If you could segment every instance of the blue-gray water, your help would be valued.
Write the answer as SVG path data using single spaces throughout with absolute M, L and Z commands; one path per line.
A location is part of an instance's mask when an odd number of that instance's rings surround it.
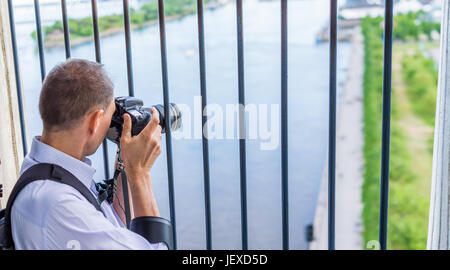
M 315 44 L 315 35 L 322 26 L 327 23 L 329 14 L 329 1 L 323 0 L 289 1 L 289 181 L 290 247 L 296 249 L 306 249 L 305 226 L 313 222 L 318 191 L 327 157 L 329 49 L 329 44 Z M 280 104 L 280 1 L 267 1 L 245 0 L 244 5 L 245 80 L 247 103 L 264 104 Z M 260 151 L 259 140 L 249 140 L 247 144 L 248 217 L 249 245 L 250 249 L 280 249 L 282 244 L 281 201 L 281 154 L 280 147 L 272 151 Z M 236 140 L 210 140 L 211 193 L 213 249 L 241 249 L 239 154 L 238 144 Z M 203 188 L 202 145 L 201 139 L 173 140 L 176 213 L 178 244 L 181 249 L 205 249 L 204 197 Z M 238 84 L 235 4 L 231 3 L 221 8 L 205 12 L 208 102 L 220 104 L 238 104 Z M 200 92 L 197 33 L 197 17 L 193 15 L 167 23 L 167 34 L 170 98 L 172 102 L 193 105 L 193 96 L 198 96 Z M 159 37 L 157 25 L 132 32 L 132 41 L 135 93 L 149 105 L 162 103 L 162 88 Z M 23 81 L 29 137 L 40 134 L 42 129 L 37 106 L 41 86 L 38 55 L 35 43 L 29 36 L 35 25 L 26 21 L 34 20 L 29 10 L 16 9 L 16 19 L 26 22 L 17 25 L 20 65 Z M 103 62 L 115 84 L 116 95 L 127 95 L 127 85 L 124 35 L 122 33 L 101 40 Z M 152 169 L 152 178 L 162 217 L 169 217 L 168 193 L 165 151 Z M 339 83 L 345 79 L 347 63 L 351 48 L 350 44 L 339 44 L 338 61 Z M 72 57 L 95 60 L 94 46 L 92 42 L 72 48 Z M 64 48 L 54 48 L 45 51 L 47 70 L 65 59 Z M 97 171 L 96 180 L 104 179 L 101 147 L 92 158 Z M 75 17 L 89 16 L 89 6 L 71 6 L 68 13 Z M 49 7 L 42 8 L 42 19 L 49 21 L 54 20 L 59 8 L 52 12 Z M 100 7 L 100 13 L 122 12 L 120 0 L 115 6 Z M 115 150 L 110 142 L 111 167 Z

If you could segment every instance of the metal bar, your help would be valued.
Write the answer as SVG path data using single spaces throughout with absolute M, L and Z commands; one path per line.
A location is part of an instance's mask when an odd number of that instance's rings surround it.
M 281 132 L 282 138 L 281 147 L 282 179 L 282 215 L 283 237 L 283 250 L 289 250 L 289 211 L 288 188 L 288 102 L 287 104 L 288 98 L 288 30 L 287 28 L 288 22 L 287 18 L 288 14 L 287 7 L 287 0 L 282 0 L 281 3 L 281 75 L 282 79 L 281 86 Z
M 63 21 L 63 25 L 64 37 L 65 45 L 66 59 L 71 58 L 70 38 L 70 34 L 68 18 L 67 13 L 67 5 L 66 0 L 61 0 L 62 15 Z
M 387 249 L 387 234 L 388 212 L 389 173 L 390 140 L 390 129 L 391 107 L 391 86 L 392 64 L 392 51 L 393 15 L 393 0 L 385 0 L 385 26 L 384 41 L 383 86 L 383 96 L 382 119 L 382 142 L 381 165 L 381 175 L 380 208 L 380 223 L 379 236 L 380 248 L 383 250 Z
M 328 169 L 328 250 L 335 250 L 335 175 L 336 153 L 336 109 L 337 105 L 336 94 L 336 83 L 337 61 L 337 0 L 330 0 L 330 55 L 329 88 L 329 136 Z
M 14 12 L 13 7 L 12 0 L 8 0 L 8 7 L 10 27 L 11 35 L 11 39 L 13 51 L 14 67 L 16 85 L 19 110 L 21 133 L 23 149 L 23 154 L 24 156 L 28 153 L 27 140 L 24 113 L 22 94 L 22 88 L 20 76 L 20 72 L 18 56 L 18 52 L 16 40 L 15 22 L 14 17 Z
M 173 231 L 174 249 L 178 248 L 177 247 L 176 234 L 176 225 L 175 204 L 174 181 L 173 169 L 172 146 L 170 115 L 170 111 L 168 75 L 167 60 L 166 32 L 165 29 L 165 21 L 164 0 L 158 0 L 159 25 L 160 35 L 161 62 L 162 68 L 163 97 L 164 101 L 164 105 L 166 140 L 167 162 L 168 176 L 169 194 L 170 210 L 171 222 L 173 227 Z
M 94 36 L 95 50 L 96 62 L 101 64 L 102 60 L 101 58 L 100 39 L 98 21 L 98 17 L 97 0 L 91 0 L 93 27 Z M 102 145 L 103 149 L 103 154 L 104 168 L 105 178 L 108 179 L 110 178 L 109 165 L 108 148 L 106 139 L 105 138 Z
M 204 135 L 207 128 L 207 118 L 205 110 L 207 103 L 206 71 L 205 56 L 205 42 L 204 23 L 203 0 L 197 0 L 198 33 L 199 47 L 200 80 L 201 84 L 202 108 L 202 130 Z M 211 250 L 212 248 L 211 217 L 210 194 L 210 180 L 209 157 L 209 153 L 208 138 L 202 134 L 203 160 L 204 186 L 205 204 L 205 217 L 206 239 L 206 246 L 207 250 Z
M 243 108 L 245 105 L 245 91 L 244 68 L 244 57 L 243 24 L 243 15 L 242 0 L 237 0 L 236 4 L 237 20 L 237 28 L 238 62 L 239 98 L 239 141 L 240 163 L 240 178 L 241 200 L 241 219 L 242 247 L 243 251 L 248 249 L 248 232 L 247 209 L 247 199 L 246 166 L 246 145 L 245 134 L 246 136 L 245 127 L 245 111 Z
M 134 89 L 133 74 L 132 61 L 131 40 L 130 27 L 129 4 L 129 0 L 123 0 L 124 27 L 125 31 L 126 54 L 127 62 L 127 68 L 128 88 L 129 96 L 134 96 Z M 125 212 L 127 227 L 129 227 L 131 219 L 130 205 L 129 200 L 128 187 L 126 174 L 122 172 L 122 185 L 124 202 Z
M 98 15 L 97 0 L 91 0 L 92 14 L 93 24 L 94 40 L 95 46 L 95 50 L 96 62 L 101 63 L 102 61 L 101 57 L 100 40 L 99 30 L 98 19 Z
M 39 58 L 40 62 L 41 80 L 44 81 L 46 74 L 45 60 L 44 53 L 44 48 L 42 31 L 41 22 L 40 7 L 39 0 L 34 0 L 34 5 L 36 24 L 37 36 L 38 42 Z
M 127 64 L 128 86 L 129 95 L 134 97 L 134 88 L 133 69 L 132 58 L 131 41 L 130 26 L 129 5 L 129 1 L 127 0 L 123 0 L 124 23 L 125 30 L 126 52 Z

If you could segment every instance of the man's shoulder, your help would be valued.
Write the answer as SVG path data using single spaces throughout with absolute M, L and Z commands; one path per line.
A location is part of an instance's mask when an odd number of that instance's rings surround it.
M 45 243 L 48 239 L 48 234 L 51 230 L 54 236 L 60 233 L 53 225 L 58 221 L 63 220 L 65 215 L 69 215 L 75 211 L 74 206 L 81 207 L 86 206 L 87 208 L 89 204 L 79 192 L 69 185 L 50 180 L 36 180 L 23 188 L 18 195 L 12 207 L 11 217 L 14 242 L 19 249 L 44 249 L 48 248 Z M 65 245 L 61 245 L 57 248 L 65 248 Z
M 37 199 L 41 202 L 47 202 L 51 204 L 63 198 L 67 198 L 67 195 L 74 195 L 74 198 L 83 199 L 84 197 L 75 189 L 69 185 L 58 182 L 53 180 L 47 179 L 33 181 L 22 189 L 16 199 L 16 200 L 25 198 L 34 203 Z M 27 156 L 25 158 L 21 168 L 21 175 L 23 175 L 26 171 L 39 163 Z
M 42 223 L 48 213 L 53 207 L 57 206 L 60 201 L 65 200 L 83 201 L 84 199 L 80 193 L 70 186 L 50 180 L 37 180 L 29 184 L 23 188 L 15 199 L 12 209 L 12 215 L 17 211 L 25 218 L 34 223 Z
M 13 204 L 12 213 L 18 211 L 24 215 L 32 217 L 33 215 L 40 220 L 47 214 L 49 210 L 58 205 L 58 202 L 65 200 L 65 201 L 72 200 L 80 202 L 87 202 L 81 193 L 72 186 L 48 179 L 43 179 L 34 181 L 27 185 L 20 191 Z M 21 169 L 21 175 L 35 165 L 40 163 L 32 158 L 29 154 L 24 159 Z

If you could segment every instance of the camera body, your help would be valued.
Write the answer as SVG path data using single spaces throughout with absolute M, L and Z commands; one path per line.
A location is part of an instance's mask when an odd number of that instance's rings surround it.
M 145 128 L 152 118 L 151 109 L 150 107 L 144 107 L 143 101 L 137 98 L 128 96 L 114 98 L 116 109 L 113 115 L 109 129 L 106 138 L 112 141 L 119 145 L 123 127 L 123 115 L 126 113 L 130 115 L 132 123 L 131 135 L 133 136 L 137 135 Z M 169 106 L 170 122 L 170 127 L 173 132 L 181 127 L 181 112 L 175 104 L 171 103 Z M 162 129 L 162 133 L 165 133 L 165 114 L 163 105 L 155 105 L 154 107 L 158 112 L 160 125 Z

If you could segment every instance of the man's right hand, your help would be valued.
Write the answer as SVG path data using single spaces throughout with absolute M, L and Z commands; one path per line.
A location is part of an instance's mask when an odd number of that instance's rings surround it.
M 156 159 L 161 154 L 161 148 L 160 144 L 161 138 L 161 127 L 159 124 L 159 115 L 156 109 L 152 108 L 151 110 L 152 114 L 152 119 L 142 131 L 137 136 L 132 136 L 131 132 L 132 126 L 131 117 L 127 114 L 124 115 L 124 124 L 120 144 L 122 156 L 127 174 L 133 175 L 136 174 L 148 173 L 152 167 Z
M 131 117 L 127 114 L 124 115 L 124 121 L 123 130 L 120 143 L 121 156 L 124 163 L 132 198 L 134 217 L 147 216 L 155 216 L 159 217 L 159 211 L 153 191 L 151 180 L 150 171 L 156 159 L 161 154 L 160 140 L 161 142 L 161 127 L 159 124 L 159 115 L 156 109 L 152 108 L 152 119 L 144 129 L 137 136 L 132 136 L 131 131 L 132 126 Z

